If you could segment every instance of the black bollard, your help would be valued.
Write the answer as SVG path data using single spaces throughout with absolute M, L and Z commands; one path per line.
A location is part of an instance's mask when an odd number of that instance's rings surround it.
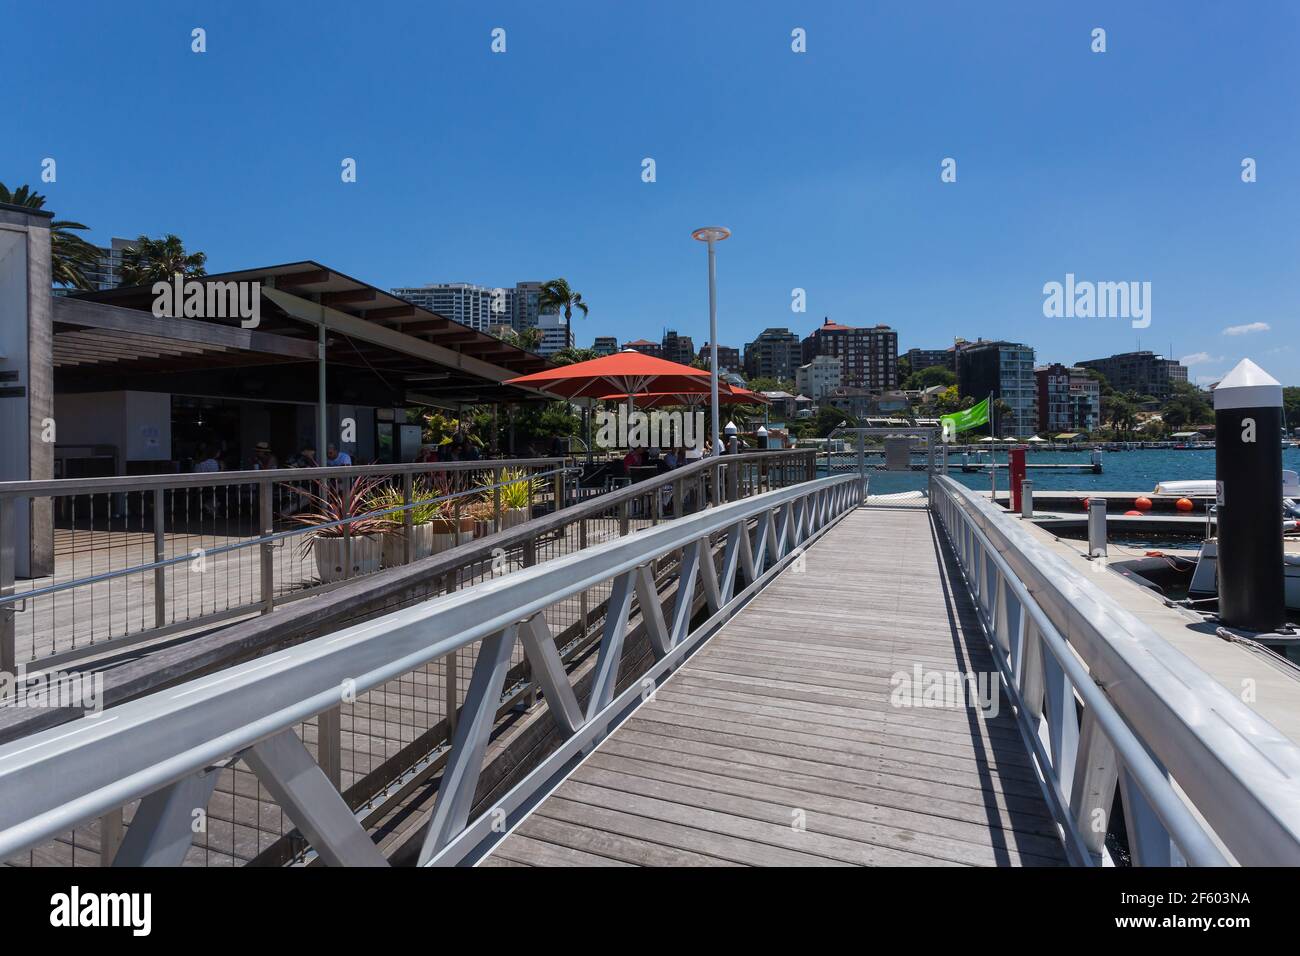
M 1279 383 L 1247 358 L 1242 360 L 1215 389 L 1218 567 L 1219 614 L 1225 625 L 1253 631 L 1272 631 L 1286 622 L 1283 539 L 1282 534 L 1282 389 Z

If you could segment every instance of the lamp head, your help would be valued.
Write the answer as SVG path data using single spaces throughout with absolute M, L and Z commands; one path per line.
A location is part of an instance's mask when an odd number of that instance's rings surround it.
M 732 233 L 728 228 L 719 226 L 706 226 L 695 230 L 692 234 L 693 238 L 700 241 L 720 241 L 729 237 Z

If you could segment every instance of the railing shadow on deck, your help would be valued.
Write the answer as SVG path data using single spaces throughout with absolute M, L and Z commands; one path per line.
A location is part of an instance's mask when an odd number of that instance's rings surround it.
M 969 599 L 963 602 L 952 585 L 954 581 L 961 583 L 962 571 L 954 553 L 940 536 L 936 520 L 931 516 L 929 530 L 939 568 L 939 576 L 954 654 L 965 675 L 975 675 L 978 669 L 973 666 L 971 644 L 978 640 L 983 656 L 992 662 L 976 609 Z M 1030 818 L 1019 805 L 1017 800 L 1007 799 L 1005 812 L 1013 825 L 1005 826 L 1002 820 L 1002 812 L 992 791 L 992 784 L 996 774 L 997 760 L 990 747 L 991 738 L 980 731 L 981 718 L 969 703 L 964 709 L 971 742 L 977 758 L 978 773 L 983 784 L 984 806 L 995 855 L 999 866 L 1011 865 L 1011 858 L 1007 851 L 1007 836 L 1015 840 L 1020 833 L 1032 831 Z M 1011 703 L 994 667 L 991 679 L 996 681 L 1000 698 L 999 713 L 1011 715 Z M 1014 717 L 1008 721 L 1008 729 L 1015 730 Z M 1013 824 L 1018 821 L 1026 825 L 1017 827 Z M 1020 748 L 1027 758 L 1031 755 Z

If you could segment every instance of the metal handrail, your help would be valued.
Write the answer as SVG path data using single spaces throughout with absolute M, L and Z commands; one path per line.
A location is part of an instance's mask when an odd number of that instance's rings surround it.
M 1055 800 L 1075 843 L 1098 861 L 1105 833 L 1091 828 L 1090 813 L 1108 815 L 1117 777 L 1124 799 L 1130 842 L 1136 862 L 1177 862 L 1169 852 L 1170 838 L 1190 864 L 1223 865 L 1222 845 L 1239 864 L 1300 864 L 1300 749 L 1056 554 L 974 492 L 949 477 L 934 476 L 934 507 L 957 553 L 1007 683 L 1041 757 L 1046 757 L 1037 726 L 1043 722 L 1052 756 L 1046 761 Z M 1074 693 L 1084 704 L 1082 724 L 1074 711 Z
M 270 482 L 303 482 L 326 478 L 353 478 L 371 475 L 389 475 L 396 476 L 445 471 L 476 471 L 549 465 L 563 466 L 568 459 L 560 457 L 517 459 L 483 459 L 476 461 L 427 462 L 312 467 L 190 473 L 169 473 L 129 476 L 117 476 L 0 482 L 0 498 L 56 496 L 68 494 L 83 494 L 135 492 Z
M 573 473 L 581 469 L 569 466 L 543 472 L 529 473 L 526 477 L 481 485 L 474 488 L 435 497 L 416 499 L 409 503 L 382 509 L 360 512 L 350 517 L 262 535 L 233 543 L 200 549 L 205 557 L 215 557 L 243 549 L 272 544 L 296 536 L 307 536 L 325 529 L 342 527 L 359 521 L 400 514 L 436 503 L 474 497 L 523 482 Z M 29 589 L 9 595 L 0 594 L 0 608 L 34 598 L 159 569 L 163 569 L 192 561 L 193 554 L 184 554 L 72 579 L 34 589 Z
M 292 537 L 308 535 L 325 528 L 341 527 L 360 520 L 400 513 L 437 502 L 477 496 L 517 483 L 579 471 L 578 466 L 566 466 L 438 497 L 421 499 L 387 509 L 359 513 L 348 518 L 266 534 L 229 544 L 201 549 L 207 558 L 248 548 L 259 547 Z M 592 499 L 574 507 L 602 511 L 621 501 L 644 494 L 646 483 L 666 484 L 709 471 L 714 466 L 778 456 L 803 457 L 796 450 L 747 452 L 715 459 L 707 458 Z M 190 553 L 56 583 L 36 589 L 27 589 L 7 595 L 0 593 L 0 608 L 38 597 L 186 563 L 194 559 Z M 256 476 L 249 483 L 272 481 L 277 474 L 286 473 L 296 481 L 313 480 L 349 475 L 356 477 L 370 473 L 389 474 L 388 466 L 360 466 L 326 469 L 282 469 L 218 474 Z M 566 459 L 526 459 L 482 462 L 445 463 L 463 466 L 459 470 L 496 470 L 523 463 L 558 462 L 562 464 Z M 54 482 L 22 482 L 0 483 L 0 496 L 20 494 L 6 489 L 11 485 L 57 484 L 68 479 L 61 479 Z M 566 515 L 569 521 L 581 516 L 580 511 L 568 509 Z M 221 481 L 220 486 L 241 482 Z M 100 489 L 101 493 L 123 489 Z M 436 471 L 439 463 L 429 463 Z M 92 482 L 110 479 L 85 479 Z
M 737 586 L 740 574 L 752 583 L 854 506 L 851 476 L 815 480 L 729 503 L 500 577 L 192 681 L 0 746 L 0 860 L 143 796 L 162 793 L 156 814 L 141 809 L 128 835 L 131 854 L 171 853 L 188 828 L 193 802 L 183 802 L 184 818 L 165 812 L 173 793 L 192 794 L 196 775 L 210 779 L 212 765 L 238 753 L 251 764 L 328 862 L 383 862 L 336 791 L 320 787 L 320 773 L 293 731 L 298 722 L 338 706 L 342 695 L 361 694 L 437 658 L 482 641 L 438 796 L 424 860 L 464 830 L 512 645 L 519 636 L 546 690 L 544 701 L 569 735 L 600 733 L 609 720 L 632 595 L 648 608 L 647 569 L 658 558 L 681 551 L 678 594 L 669 626 L 660 617 L 655 640 L 660 659 L 682 651 L 691 631 L 689 611 L 697 577 L 714 617 L 743 598 Z M 542 613 L 554 604 L 609 579 L 615 580 L 592 697 L 584 717 L 566 682 Z M 721 571 L 714 567 L 710 537 L 722 533 L 728 537 Z M 750 541 L 749 520 L 757 518 L 757 541 Z

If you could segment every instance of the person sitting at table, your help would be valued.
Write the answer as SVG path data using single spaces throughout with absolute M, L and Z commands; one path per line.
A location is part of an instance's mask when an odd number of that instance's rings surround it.
M 262 470 L 277 469 L 279 465 L 278 460 L 272 451 L 268 441 L 260 441 L 255 444 L 253 470 Z
M 637 447 L 629 450 L 623 460 L 625 475 L 631 478 L 631 473 L 632 469 L 641 466 L 643 451 Z

